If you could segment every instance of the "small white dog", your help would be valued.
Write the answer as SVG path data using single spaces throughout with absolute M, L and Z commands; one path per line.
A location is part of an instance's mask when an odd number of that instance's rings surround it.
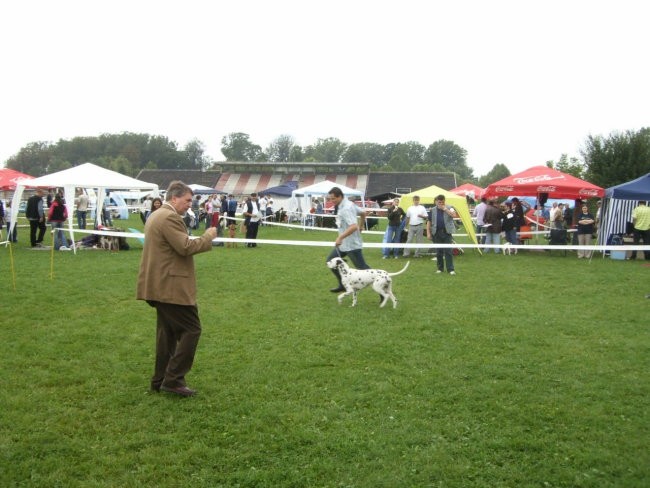
M 514 251 L 511 247 L 511 243 L 509 242 L 505 242 L 502 246 L 503 255 L 512 255 Z
M 382 299 L 379 307 L 384 307 L 389 297 L 392 301 L 394 309 L 397 305 L 397 301 L 392 291 L 392 283 L 391 276 L 395 276 L 401 274 L 410 266 L 408 260 L 401 271 L 393 273 L 389 273 L 383 270 L 377 269 L 373 269 L 361 270 L 350 268 L 342 258 L 336 257 L 327 262 L 327 266 L 332 269 L 337 269 L 341 277 L 341 282 L 346 291 L 337 296 L 340 305 L 344 297 L 351 294 L 352 296 L 352 308 L 357 304 L 357 292 L 371 284 L 374 290 L 381 295 Z

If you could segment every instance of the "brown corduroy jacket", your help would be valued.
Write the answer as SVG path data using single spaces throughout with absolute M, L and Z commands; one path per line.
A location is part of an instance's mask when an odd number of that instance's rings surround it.
M 209 235 L 204 235 L 194 240 L 188 236 L 185 224 L 181 216 L 169 204 L 165 204 L 160 208 L 152 213 L 146 222 L 144 231 L 145 237 L 137 285 L 137 299 L 182 305 L 196 305 L 196 284 L 193 255 L 202 252 L 210 251 L 213 246 Z

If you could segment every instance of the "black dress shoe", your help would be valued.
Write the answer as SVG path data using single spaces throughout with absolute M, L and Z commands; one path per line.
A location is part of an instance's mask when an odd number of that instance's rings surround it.
M 330 292 L 337 293 L 344 292 L 345 290 L 345 288 L 341 286 L 338 287 L 330 289 Z
M 186 397 L 194 396 L 197 392 L 185 386 L 171 387 L 163 386 L 160 387 L 160 390 L 166 392 L 176 394 L 181 396 Z

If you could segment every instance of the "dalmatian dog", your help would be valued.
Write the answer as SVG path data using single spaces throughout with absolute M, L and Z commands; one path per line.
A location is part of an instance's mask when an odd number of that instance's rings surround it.
M 357 292 L 362 289 L 372 284 L 373 289 L 382 297 L 380 307 L 384 307 L 390 297 L 392 301 L 394 309 L 397 305 L 397 300 L 392 291 L 392 282 L 391 277 L 403 273 L 409 266 L 408 260 L 402 270 L 394 273 L 389 273 L 383 270 L 377 269 L 371 269 L 361 270 L 350 268 L 342 258 L 336 257 L 327 262 L 327 266 L 331 269 L 337 269 L 341 277 L 341 282 L 346 291 L 337 296 L 340 305 L 344 297 L 348 295 L 352 295 L 352 308 L 357 304 Z

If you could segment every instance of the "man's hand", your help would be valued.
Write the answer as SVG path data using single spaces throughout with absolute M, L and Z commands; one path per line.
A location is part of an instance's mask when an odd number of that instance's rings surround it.
M 209 235 L 211 240 L 215 239 L 217 236 L 217 231 L 216 227 L 210 227 L 205 231 L 204 235 Z

